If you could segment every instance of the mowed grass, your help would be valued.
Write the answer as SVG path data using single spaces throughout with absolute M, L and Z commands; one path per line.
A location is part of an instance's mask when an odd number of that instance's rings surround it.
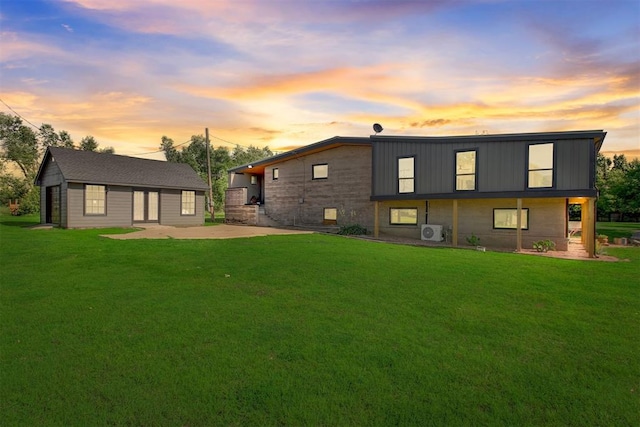
M 574 261 L 513 254 L 394 245 L 326 235 L 273 236 L 230 240 L 110 240 L 99 235 L 123 230 L 32 230 L 21 227 L 29 220 L 0 216 L 0 411 L 3 425 L 164 425 L 187 426 L 232 425 L 383 425 L 639 425 L 640 252 L 638 248 L 608 249 L 609 254 L 624 258 L 624 262 Z

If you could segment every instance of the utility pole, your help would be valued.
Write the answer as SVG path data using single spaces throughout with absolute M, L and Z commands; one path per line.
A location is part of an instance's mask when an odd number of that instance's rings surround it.
M 208 184 L 209 192 L 209 210 L 211 217 L 212 223 L 215 220 L 214 213 L 213 192 L 212 185 L 211 167 L 210 152 L 209 132 L 207 127 L 205 128 L 206 142 L 207 167 Z

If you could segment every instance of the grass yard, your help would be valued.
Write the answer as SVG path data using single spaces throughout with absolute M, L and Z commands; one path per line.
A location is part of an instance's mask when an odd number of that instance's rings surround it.
M 624 262 L 576 261 L 503 253 L 393 245 L 326 235 L 272 236 L 230 240 L 109 240 L 98 235 L 122 230 L 30 230 L 23 227 L 36 219 L 0 216 L 0 410 L 3 426 L 165 425 L 186 426 L 349 425 L 597 425 L 634 426 L 640 424 L 640 248 L 610 248 L 607 253 L 629 260 Z

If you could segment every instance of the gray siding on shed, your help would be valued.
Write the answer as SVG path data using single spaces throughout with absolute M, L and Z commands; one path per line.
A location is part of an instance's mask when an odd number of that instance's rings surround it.
M 132 187 L 108 186 L 108 190 L 106 194 L 106 215 L 85 215 L 84 208 L 84 196 L 85 184 L 79 183 L 69 183 L 67 194 L 68 196 L 68 228 L 75 228 L 129 227 L 133 226 L 132 217 Z
M 196 191 L 196 202 L 195 200 L 196 208 L 195 215 L 181 215 L 181 190 L 166 189 L 162 189 L 160 196 L 160 224 L 164 225 L 179 226 L 195 226 L 204 224 L 205 202 L 204 191 Z
M 476 138 L 409 139 L 397 138 L 375 139 L 373 145 L 373 196 L 398 196 L 402 198 L 409 198 L 418 195 L 435 196 L 455 193 L 462 198 L 478 196 L 482 193 L 508 193 L 519 192 L 534 193 L 539 190 L 527 190 L 527 155 L 529 143 L 553 142 L 555 146 L 555 190 L 594 190 L 593 178 L 594 160 L 594 139 L 555 139 L 544 141 L 537 139 L 502 139 L 498 141 L 492 141 L 489 135 Z M 461 150 L 476 150 L 477 163 L 476 178 L 476 191 L 468 192 L 455 192 L 455 153 Z M 415 192 L 411 195 L 398 195 L 398 158 L 415 156 Z

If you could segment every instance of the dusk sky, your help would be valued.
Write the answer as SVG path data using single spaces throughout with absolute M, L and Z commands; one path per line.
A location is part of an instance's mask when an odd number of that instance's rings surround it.
M 432 136 L 603 129 L 608 132 L 602 152 L 625 152 L 629 156 L 640 156 L 640 3 L 636 0 L 411 0 L 0 0 L 0 112 L 18 114 L 36 126 L 46 123 L 69 132 L 76 143 L 89 134 L 95 137 L 101 147 L 114 146 L 116 153 L 162 159 L 162 154 L 142 154 L 157 151 L 164 134 L 178 145 L 209 128 L 212 145 L 233 148 L 232 144 L 266 146 L 279 152 L 336 136 L 369 136 L 374 123 L 381 123 L 386 135 L 419 135 Z

